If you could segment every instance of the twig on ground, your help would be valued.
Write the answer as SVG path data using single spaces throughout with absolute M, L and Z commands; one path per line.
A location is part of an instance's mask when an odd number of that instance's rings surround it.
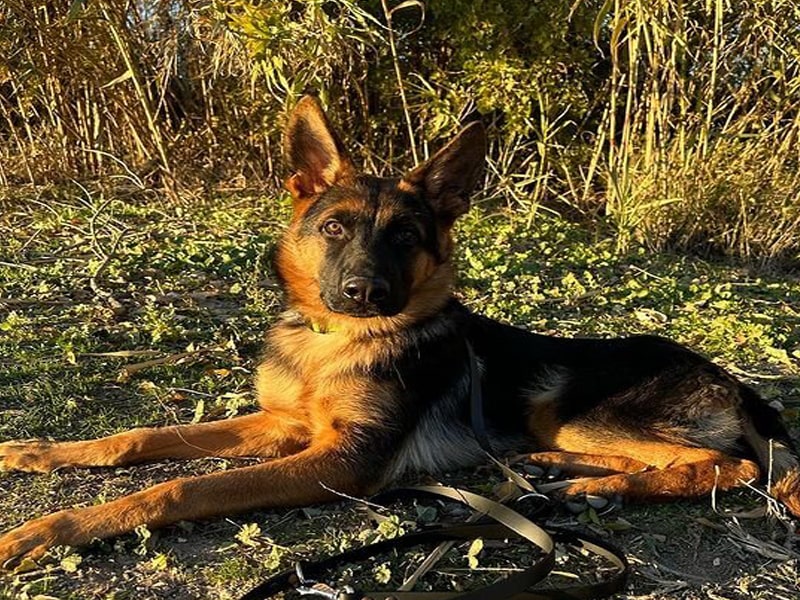
M 119 378 L 123 380 L 126 379 L 136 372 L 152 367 L 162 365 L 173 364 L 183 359 L 207 353 L 214 352 L 213 348 L 203 348 L 195 350 L 179 353 L 143 362 L 127 365 L 120 370 Z
M 319 485 L 324 489 L 336 495 L 345 499 L 350 500 L 368 507 L 378 510 L 384 510 L 385 507 L 375 503 L 372 503 L 363 498 L 358 497 L 349 495 L 345 493 L 334 489 L 328 486 L 324 482 L 318 481 Z

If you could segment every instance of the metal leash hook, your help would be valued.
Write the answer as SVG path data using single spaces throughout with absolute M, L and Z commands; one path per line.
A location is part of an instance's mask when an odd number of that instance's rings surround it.
M 348 585 L 340 589 L 336 589 L 324 583 L 306 579 L 302 570 L 302 566 L 299 561 L 295 566 L 295 570 L 299 585 L 294 589 L 302 596 L 314 596 L 328 600 L 351 600 L 356 591 Z

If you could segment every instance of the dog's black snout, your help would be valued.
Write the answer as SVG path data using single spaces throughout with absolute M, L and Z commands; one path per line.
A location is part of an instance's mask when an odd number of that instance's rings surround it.
M 379 278 L 357 277 L 351 277 L 342 282 L 342 294 L 347 298 L 361 304 L 374 304 L 379 303 L 387 299 L 389 295 L 389 284 L 385 279 Z

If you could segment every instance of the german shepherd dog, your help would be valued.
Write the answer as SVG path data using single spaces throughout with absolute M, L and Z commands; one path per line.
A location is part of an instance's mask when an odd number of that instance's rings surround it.
M 470 424 L 470 384 L 474 370 L 480 379 L 487 433 L 494 449 L 534 452 L 531 461 L 586 476 L 567 486 L 565 495 L 616 495 L 646 501 L 698 496 L 743 485 L 769 472 L 770 492 L 796 516 L 800 516 L 800 461 L 777 411 L 718 366 L 676 343 L 649 335 L 618 339 L 566 339 L 537 335 L 473 314 L 453 297 L 452 225 L 469 208 L 469 194 L 480 178 L 487 144 L 483 125 L 473 121 L 432 158 L 398 180 L 359 174 L 314 96 L 301 99 L 289 118 L 284 141 L 291 172 L 286 184 L 294 200 L 294 214 L 276 253 L 276 267 L 290 307 L 270 330 L 255 380 L 260 412 L 217 422 L 132 430 L 96 440 L 71 442 L 25 441 L 0 443 L 0 464 L 4 469 L 43 472 L 65 467 L 112 466 L 171 458 L 256 456 L 269 459 L 255 465 L 195 477 L 173 480 L 101 505 L 65 510 L 31 520 L 0 537 L 0 563 L 7 567 L 23 556 L 38 557 L 53 545 L 76 545 L 129 532 L 141 524 L 151 527 L 262 508 L 298 506 L 373 493 L 408 471 L 439 471 L 486 462 Z

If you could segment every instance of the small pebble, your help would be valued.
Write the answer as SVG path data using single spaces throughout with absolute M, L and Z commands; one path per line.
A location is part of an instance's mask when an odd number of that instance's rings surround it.
M 587 508 L 587 503 L 578 501 L 566 501 L 564 504 L 568 511 L 574 514 L 580 514 L 584 512 Z
M 533 477 L 542 477 L 545 473 L 544 469 L 536 465 L 530 464 L 526 464 L 522 467 L 525 473 Z

